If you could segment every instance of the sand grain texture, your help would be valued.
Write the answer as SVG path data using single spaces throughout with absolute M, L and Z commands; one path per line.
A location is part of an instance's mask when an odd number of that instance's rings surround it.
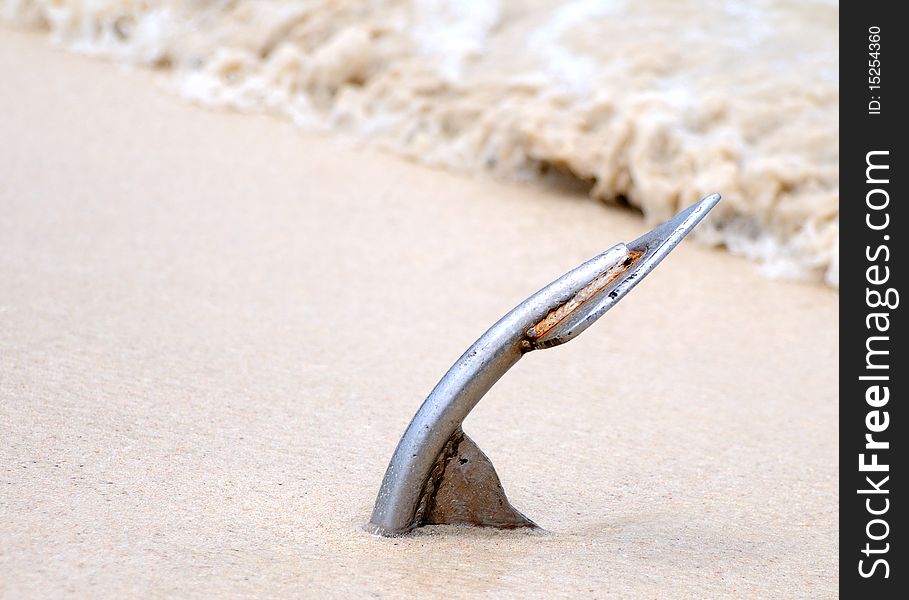
M 514 303 L 581 261 L 644 230 L 641 219 L 579 198 L 458 177 L 307 136 L 276 120 L 201 111 L 155 91 L 150 76 L 47 50 L 41 38 L 3 32 L 0 36 L 0 488 L 0 597 L 126 596 L 411 597 L 421 594 L 509 597 L 830 597 L 837 592 L 837 298 L 828 288 L 767 281 L 736 257 L 687 243 L 590 332 L 565 347 L 529 355 L 492 391 L 465 423 L 465 429 L 492 460 L 514 505 L 551 532 L 546 535 L 437 528 L 392 541 L 362 532 L 390 453 L 420 401 L 460 352 Z

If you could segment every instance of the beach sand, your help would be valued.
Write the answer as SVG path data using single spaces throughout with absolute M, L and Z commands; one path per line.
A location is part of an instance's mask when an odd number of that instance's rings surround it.
M 429 594 L 457 597 L 832 597 L 837 590 L 837 295 L 823 286 L 767 281 L 744 259 L 687 242 L 591 331 L 566 346 L 529 355 L 491 391 L 464 424 L 496 466 L 512 504 L 548 530 L 543 534 L 431 527 L 397 540 L 375 537 L 362 531 L 394 445 L 427 392 L 464 349 L 505 311 L 556 276 L 619 241 L 634 239 L 646 229 L 641 217 L 556 189 L 513 186 L 422 167 L 301 132 L 278 120 L 199 110 L 158 91 L 151 75 L 49 50 L 40 36 L 0 33 L 0 498 L 0 597 L 89 596 L 410 597 Z

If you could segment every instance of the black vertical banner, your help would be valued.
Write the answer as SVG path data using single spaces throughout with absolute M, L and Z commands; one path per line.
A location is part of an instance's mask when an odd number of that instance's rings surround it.
M 897 590 L 908 590 L 909 571 L 904 561 L 906 499 L 894 490 L 906 488 L 907 412 L 901 405 L 906 402 L 909 371 L 905 350 L 907 331 L 901 303 L 908 269 L 905 236 L 909 235 L 905 212 L 907 167 L 905 112 L 908 108 L 904 80 L 909 62 L 909 26 L 896 13 L 905 7 L 899 2 L 844 2 L 840 17 L 840 219 L 840 333 L 840 561 L 841 595 L 845 598 L 897 598 Z

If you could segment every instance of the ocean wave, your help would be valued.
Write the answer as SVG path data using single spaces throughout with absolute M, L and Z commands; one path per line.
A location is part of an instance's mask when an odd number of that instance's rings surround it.
M 559 176 L 597 199 L 638 206 L 649 221 L 657 222 L 704 195 L 719 190 L 725 198 L 698 233 L 700 240 L 758 260 L 768 275 L 838 284 L 838 9 L 835 2 L 787 3 L 775 0 L 747 3 L 720 0 L 628 2 L 621 0 L 416 0 L 257 1 L 225 0 L 0 0 L 0 17 L 14 25 L 47 30 L 55 44 L 78 52 L 167 71 L 175 90 L 198 104 L 284 115 L 307 129 L 337 132 L 425 163 L 527 180 Z

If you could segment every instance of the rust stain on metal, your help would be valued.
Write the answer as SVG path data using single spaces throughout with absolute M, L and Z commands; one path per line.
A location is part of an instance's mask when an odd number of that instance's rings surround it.
M 459 427 L 450 438 L 438 460 L 421 499 L 416 521 L 418 525 L 440 524 L 469 525 L 510 529 L 526 527 L 536 528 L 535 524 L 514 508 L 508 500 L 493 466 L 488 458 Z
M 549 313 L 546 317 L 527 331 L 526 336 L 532 340 L 539 339 L 564 319 L 605 288 L 631 267 L 644 253 L 639 251 L 629 251 L 628 257 L 623 261 L 611 267 L 596 277 L 569 300 Z

